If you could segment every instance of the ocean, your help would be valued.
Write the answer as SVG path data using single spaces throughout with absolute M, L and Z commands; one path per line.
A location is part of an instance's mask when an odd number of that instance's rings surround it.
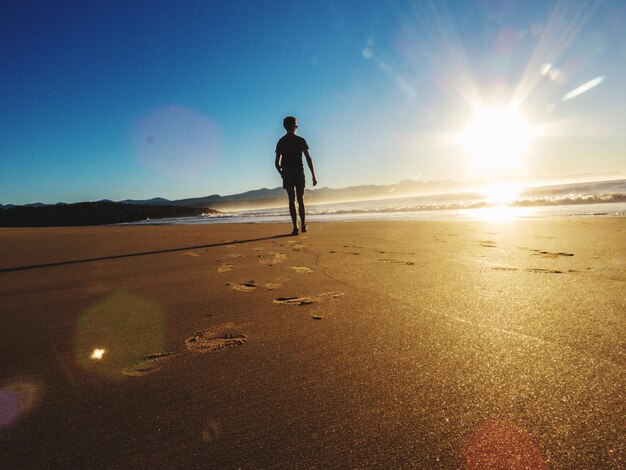
M 487 186 L 478 191 L 334 203 L 307 205 L 307 222 L 387 220 L 506 220 L 536 218 L 601 217 L 626 216 L 626 179 L 617 180 L 528 187 L 499 186 Z M 153 225 L 231 223 L 290 223 L 290 217 L 285 197 L 285 206 L 276 208 L 225 212 L 192 217 L 144 220 L 123 225 Z

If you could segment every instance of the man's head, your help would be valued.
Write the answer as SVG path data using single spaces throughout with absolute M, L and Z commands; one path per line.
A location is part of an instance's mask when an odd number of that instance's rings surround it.
M 283 126 L 287 132 L 295 132 L 295 129 L 297 129 L 297 119 L 292 116 L 288 116 L 284 118 L 283 122 Z

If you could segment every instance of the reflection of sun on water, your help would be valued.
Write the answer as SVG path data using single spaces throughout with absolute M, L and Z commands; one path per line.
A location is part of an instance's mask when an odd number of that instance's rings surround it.
M 517 199 L 522 189 L 520 186 L 511 184 L 502 184 L 500 185 L 492 185 L 484 188 L 480 191 L 481 195 L 485 196 L 485 202 L 492 204 L 509 204 Z
M 480 220 L 497 221 L 506 221 L 516 219 L 524 215 L 528 215 L 531 209 L 527 208 L 517 207 L 507 205 L 517 200 L 523 188 L 521 186 L 513 184 L 502 184 L 500 185 L 493 185 L 483 188 L 479 193 L 485 197 L 485 202 L 491 206 L 475 210 L 475 214 Z

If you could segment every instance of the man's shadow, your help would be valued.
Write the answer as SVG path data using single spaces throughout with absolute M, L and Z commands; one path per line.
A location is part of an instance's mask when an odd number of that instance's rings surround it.
M 176 252 L 197 249 L 210 248 L 228 245 L 234 245 L 269 240 L 291 237 L 291 235 L 287 234 L 285 235 L 277 235 L 252 239 L 242 240 L 238 240 L 209 244 L 196 246 L 192 246 L 152 251 L 140 252 L 102 257 L 83 259 L 63 261 L 34 265 L 20 266 L 0 269 L 0 273 L 5 273 L 26 270 L 46 268 L 60 266 L 110 260 L 133 257 Z

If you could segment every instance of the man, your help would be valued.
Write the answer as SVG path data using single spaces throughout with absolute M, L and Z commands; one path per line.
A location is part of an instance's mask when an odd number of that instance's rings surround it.
M 296 118 L 292 116 L 284 117 L 283 126 L 287 132 L 277 143 L 275 165 L 283 180 L 283 187 L 287 192 L 289 200 L 289 206 L 293 227 L 292 235 L 298 235 L 299 231 L 298 229 L 295 202 L 296 197 L 298 204 L 298 211 L 301 221 L 301 232 L 307 232 L 307 226 L 305 222 L 305 208 L 303 199 L 305 184 L 305 177 L 302 156 L 304 154 L 312 176 L 313 186 L 317 185 L 312 159 L 308 150 L 309 148 L 305 139 L 296 135 L 296 131 L 298 127 Z

